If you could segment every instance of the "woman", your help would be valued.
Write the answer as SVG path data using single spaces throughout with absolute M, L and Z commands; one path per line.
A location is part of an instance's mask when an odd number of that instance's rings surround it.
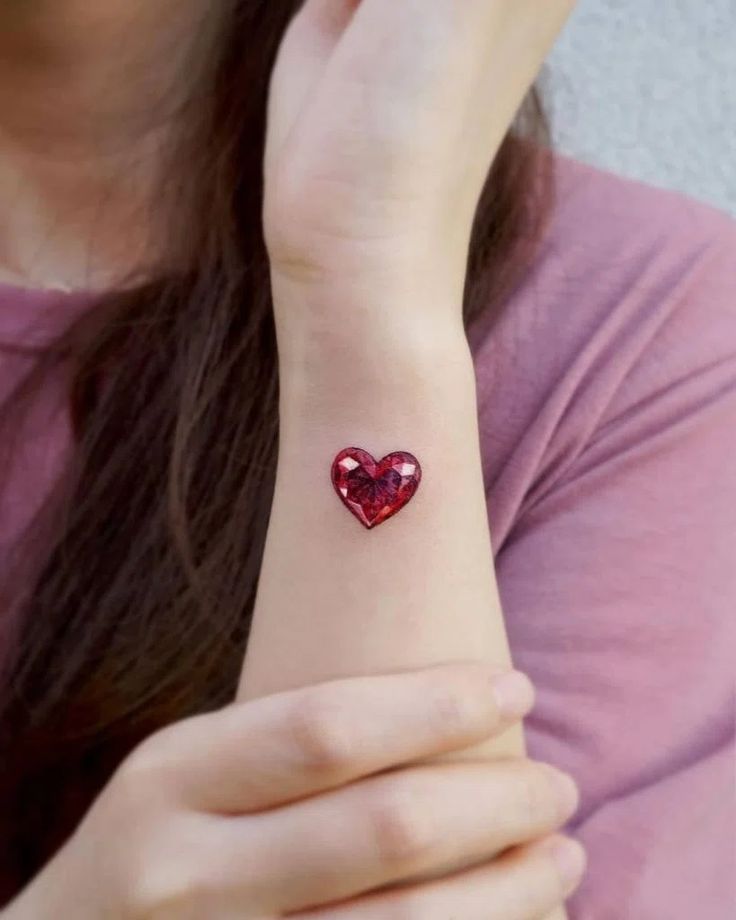
M 2 775 L 4 920 L 123 917 L 476 918 L 725 918 L 728 893 L 730 690 L 725 650 L 732 633 L 735 474 L 729 459 L 736 402 L 733 223 L 709 208 L 553 158 L 509 126 L 573 3 L 493 0 L 222 2 L 43 0 L 0 4 L 3 213 L 5 435 Z

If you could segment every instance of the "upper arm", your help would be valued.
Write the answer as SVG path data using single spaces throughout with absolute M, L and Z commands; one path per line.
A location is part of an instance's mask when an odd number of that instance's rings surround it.
M 669 281 L 667 298 L 658 302 L 653 290 L 628 315 L 602 340 L 557 420 L 534 482 L 526 489 L 513 523 L 501 539 L 495 566 L 515 664 L 530 674 L 538 688 L 538 704 L 526 723 L 529 755 L 553 761 L 579 778 L 582 804 L 571 827 L 589 849 L 588 877 L 570 903 L 570 916 L 581 920 L 725 918 L 733 902 L 734 754 L 734 653 L 736 638 L 736 231 L 700 247 Z M 494 500 L 489 500 L 492 529 Z

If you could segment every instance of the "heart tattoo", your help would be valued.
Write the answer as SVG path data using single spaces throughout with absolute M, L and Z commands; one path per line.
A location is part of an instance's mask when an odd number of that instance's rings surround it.
M 333 462 L 331 472 L 332 483 L 342 502 L 363 525 L 369 529 L 381 523 L 396 513 L 408 503 L 417 490 L 421 479 L 421 468 L 419 462 L 411 453 L 400 451 L 390 453 L 377 462 L 369 452 L 356 447 L 351 447 L 340 450 Z

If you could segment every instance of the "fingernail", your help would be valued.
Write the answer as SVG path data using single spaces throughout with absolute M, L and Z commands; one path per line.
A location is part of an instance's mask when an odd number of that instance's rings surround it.
M 557 837 L 548 844 L 547 848 L 554 861 L 562 882 L 565 898 L 578 887 L 584 873 L 586 865 L 586 854 L 582 845 L 575 839 L 564 837 Z
M 526 675 L 518 671 L 512 671 L 499 676 L 495 676 L 492 683 L 492 690 L 499 712 L 506 718 L 518 717 L 524 715 L 534 706 L 534 687 Z
M 577 809 L 579 802 L 579 793 L 577 785 L 572 777 L 549 764 L 544 764 L 556 794 L 558 805 L 558 816 L 561 821 L 567 821 Z

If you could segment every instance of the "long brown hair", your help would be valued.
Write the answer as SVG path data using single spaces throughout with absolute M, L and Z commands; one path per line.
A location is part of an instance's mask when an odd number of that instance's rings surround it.
M 9 656 L 0 704 L 0 903 L 20 888 L 66 838 L 122 758 L 145 736 L 172 721 L 222 706 L 233 699 L 244 654 L 271 500 L 278 431 L 278 381 L 267 255 L 261 227 L 262 166 L 268 81 L 281 36 L 301 0 L 236 0 L 199 76 L 196 94 L 182 110 L 177 169 L 177 210 L 170 219 L 173 268 L 123 291 L 102 296 L 48 348 L 14 394 L 15 405 L 30 397 L 53 367 L 67 369 L 75 445 L 68 465 L 25 538 L 23 553 L 37 564 Z M 537 93 L 532 92 L 493 164 L 477 210 L 470 250 L 464 308 L 467 323 L 483 311 L 497 312 L 530 261 L 551 203 L 551 171 L 545 121 Z

